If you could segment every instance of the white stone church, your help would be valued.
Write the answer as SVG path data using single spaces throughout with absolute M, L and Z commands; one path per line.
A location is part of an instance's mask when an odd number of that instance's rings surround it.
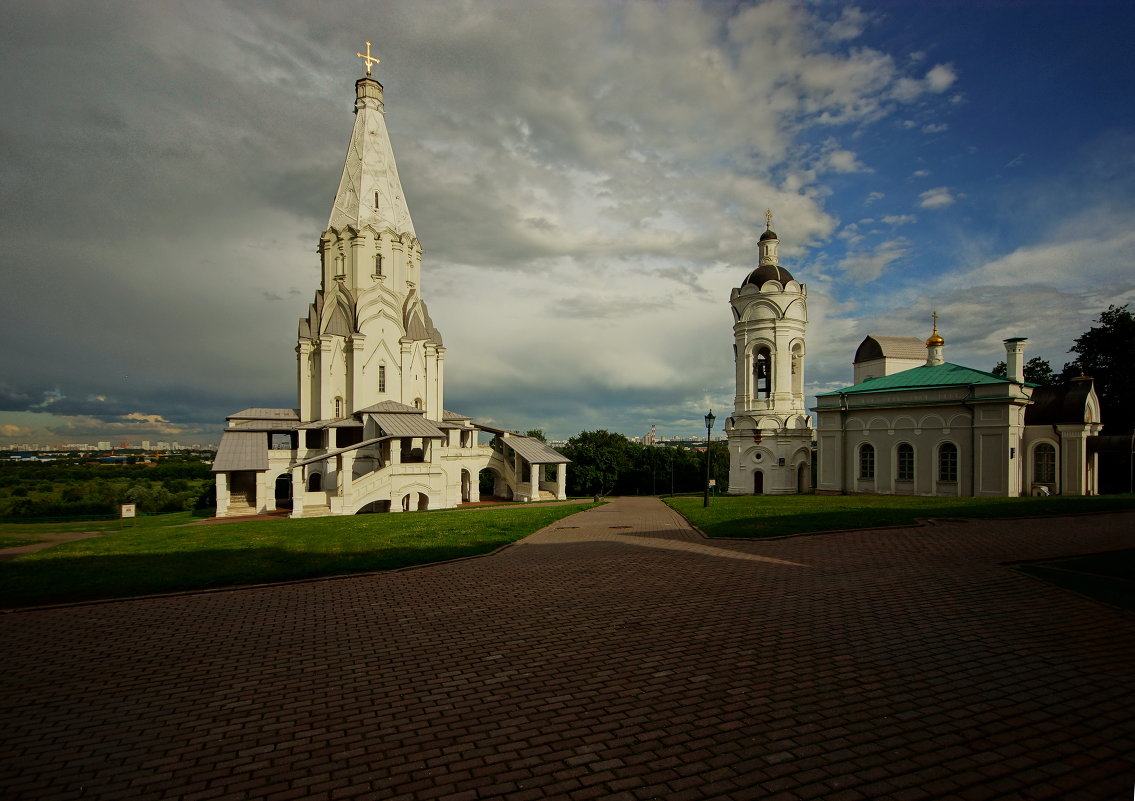
M 292 517 L 420 510 L 452 507 L 478 500 L 479 475 L 486 470 L 492 474 L 494 496 L 519 501 L 565 498 L 567 459 L 538 440 L 476 422 L 444 408 L 445 346 L 422 297 L 422 250 L 405 201 L 384 117 L 383 86 L 370 76 L 369 46 L 367 76 L 356 81 L 355 121 L 339 186 L 327 226 L 318 243 L 322 283 L 299 326 L 297 353 L 298 409 L 251 408 L 229 415 L 214 464 L 218 516 L 252 515 L 290 506 Z

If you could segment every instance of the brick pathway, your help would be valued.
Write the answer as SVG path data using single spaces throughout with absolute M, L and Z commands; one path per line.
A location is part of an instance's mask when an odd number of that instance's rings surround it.
M 1130 546 L 1135 535 L 1134 514 L 977 523 L 814 536 L 753 543 L 703 540 L 658 501 L 627 499 L 570 518 L 494 556 L 391 574 L 245 590 L 0 615 L 0 795 L 6 799 L 410 799 L 541 798 L 680 799 L 1130 799 L 1135 778 L 1135 616 L 1017 574 L 997 563 Z

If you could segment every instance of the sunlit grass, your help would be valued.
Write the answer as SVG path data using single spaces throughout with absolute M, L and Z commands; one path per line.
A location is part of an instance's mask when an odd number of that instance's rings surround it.
M 189 513 L 138 519 L 138 527 L 114 530 L 97 537 L 63 544 L 0 563 L 0 606 L 11 607 L 249 584 L 390 569 L 485 553 L 522 538 L 557 520 L 593 505 L 588 503 L 575 505 L 531 505 L 471 510 L 239 522 L 197 526 L 178 525 L 190 521 Z

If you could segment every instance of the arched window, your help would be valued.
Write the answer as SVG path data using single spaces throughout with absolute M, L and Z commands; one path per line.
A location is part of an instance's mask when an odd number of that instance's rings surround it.
M 341 397 L 336 397 L 334 400 L 334 412 L 333 417 L 337 419 L 342 417 L 343 406 L 343 402 Z
M 756 351 L 754 358 L 754 396 L 758 399 L 768 399 L 771 395 L 772 373 L 772 362 L 770 350 L 763 347 Z
M 898 445 L 896 455 L 896 480 L 901 481 L 914 481 L 914 450 L 912 445 L 908 443 L 902 443 Z
M 317 492 L 322 490 L 322 473 L 312 473 L 308 478 L 307 487 L 308 491 Z
M 386 365 L 379 365 L 378 370 L 378 392 L 386 392 Z
M 421 398 L 416 398 L 414 401 L 414 408 L 419 410 L 423 408 L 423 402 Z
M 938 480 L 941 482 L 956 482 L 958 474 L 958 450 L 956 444 L 949 442 L 945 442 L 939 447 L 938 456 Z
M 381 253 L 375 255 L 375 275 L 379 276 L 383 276 L 383 257 Z
M 875 475 L 875 448 L 870 444 L 862 444 L 859 450 L 859 479 L 874 479 Z
M 1054 446 L 1048 443 L 1040 443 L 1034 448 L 1033 461 L 1034 483 L 1056 484 L 1056 452 Z
M 793 394 L 798 396 L 803 394 L 803 360 L 804 356 L 802 344 L 798 342 L 793 347 L 791 360 L 792 390 Z

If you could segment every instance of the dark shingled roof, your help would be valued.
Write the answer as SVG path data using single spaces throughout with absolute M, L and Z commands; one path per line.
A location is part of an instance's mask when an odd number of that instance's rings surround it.
M 778 281 L 783 287 L 789 281 L 794 280 L 791 274 L 785 269 L 777 265 L 768 264 L 760 266 L 751 272 L 741 286 L 753 285 L 760 289 L 766 283 L 770 281 Z
M 1025 425 L 1045 425 L 1081 423 L 1085 422 L 1085 417 L 1087 398 L 1093 387 L 1093 379 L 1085 378 L 1071 381 L 1061 385 L 1037 387 L 1032 394 L 1032 403 L 1025 410 Z
M 856 364 L 881 358 L 918 359 L 925 359 L 927 355 L 926 347 L 923 342 L 916 337 L 909 337 L 874 335 L 870 335 L 865 338 L 856 351 L 853 362 Z
M 758 241 L 764 241 L 772 239 L 778 239 L 777 234 L 770 229 L 762 233 Z

